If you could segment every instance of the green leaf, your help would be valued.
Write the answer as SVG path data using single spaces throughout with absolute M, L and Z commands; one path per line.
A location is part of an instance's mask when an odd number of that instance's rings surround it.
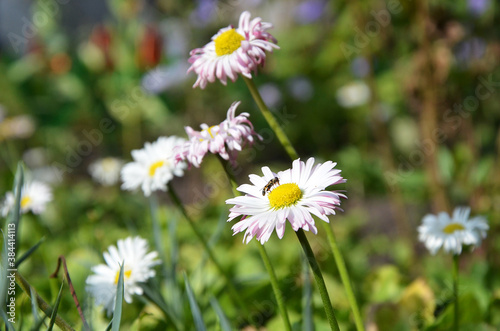
M 42 238 L 42 239 L 33 246 L 18 259 L 16 261 L 16 268 L 18 268 L 20 264 L 30 256 L 45 240 L 45 237 Z
M 119 331 L 120 327 L 121 318 L 122 312 L 122 307 L 124 292 L 124 269 L 122 264 L 120 267 L 119 279 L 118 280 L 116 296 L 113 317 L 112 322 L 112 326 L 111 330 L 114 331 Z
M 219 320 L 219 323 L 222 331 L 231 331 L 232 329 L 229 321 L 225 315 L 216 298 L 212 297 L 211 299 L 210 297 L 210 303 L 215 311 Z
M 57 313 L 58 309 L 62 296 L 62 292 L 64 285 L 64 281 L 63 281 L 60 288 L 56 301 L 53 308 L 49 325 L 47 331 L 51 331 L 52 330 L 55 323 L 57 317 Z
M 469 292 L 459 296 L 459 325 L 463 326 L 467 324 L 474 324 L 479 323 L 483 320 L 483 316 L 479 302 L 474 293 Z M 445 310 L 438 318 L 436 322 L 429 330 L 451 330 L 453 326 L 454 316 L 454 307 L 453 302 L 447 306 Z M 464 328 L 464 330 L 476 330 L 474 329 L 469 329 Z
M 21 197 L 21 193 L 24 182 L 24 173 L 22 163 L 19 161 L 15 177 L 13 190 L 15 197 L 14 209 L 10 211 L 9 218 L 5 225 L 5 228 L 2 234 L 3 236 L 2 262 L 0 288 L 0 298 L 8 300 L 7 293 L 8 281 L 7 274 L 9 269 L 14 269 L 16 265 L 10 265 L 9 262 L 7 252 L 7 239 L 4 234 L 9 233 L 9 229 L 15 229 L 14 234 L 14 251 L 17 247 L 17 235 L 19 228 Z M 13 325 L 9 322 L 9 318 L 7 315 L 6 306 L 2 306 L 6 309 L 0 310 L 0 314 L 5 324 L 7 330 L 14 330 Z
M 304 331 L 314 331 L 314 326 L 312 314 L 312 291 L 310 270 L 305 256 L 302 254 L 302 267 L 304 278 L 304 285 L 302 293 L 302 316 L 303 314 L 302 329 Z
M 192 290 L 187 277 L 184 273 L 185 284 L 191 310 L 192 315 L 195 323 L 195 327 L 197 331 L 206 331 L 206 327 L 203 320 L 200 309 L 199 308 Z

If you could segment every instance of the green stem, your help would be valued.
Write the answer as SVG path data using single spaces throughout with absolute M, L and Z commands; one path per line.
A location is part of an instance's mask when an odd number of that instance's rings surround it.
M 185 218 L 195 234 L 198 239 L 207 253 L 209 257 L 216 267 L 226 280 L 228 290 L 233 299 L 244 312 L 247 317 L 249 316 L 244 304 L 240 297 L 240 295 L 237 290 L 236 290 L 232 281 L 225 271 L 225 270 L 215 256 L 212 250 L 192 219 L 188 214 L 181 201 L 171 184 L 169 182 L 168 187 L 168 191 L 171 198 L 174 203 L 179 209 Z
M 284 326 L 285 326 L 285 330 L 290 331 L 292 330 L 287 310 L 283 300 L 283 295 L 279 287 L 278 281 L 275 272 L 268 255 L 263 245 L 256 241 L 255 242 L 259 249 L 260 254 L 270 278 L 271 285 L 277 302 L 279 312 L 283 320 Z
M 459 330 L 459 311 L 458 288 L 459 260 L 459 256 L 458 254 L 454 254 L 453 259 L 453 285 L 454 307 L 454 330 L 457 331 Z
M 21 288 L 31 300 L 32 295 L 34 295 L 38 306 L 45 314 L 46 316 L 50 318 L 53 310 L 51 306 L 41 298 L 34 288 L 17 272 L 15 272 L 16 281 Z M 68 331 L 74 331 L 74 329 L 63 319 L 57 314 L 56 316 L 55 323 L 61 330 Z
M 298 159 L 298 154 L 285 133 L 274 116 L 265 104 L 257 88 L 252 79 L 247 78 L 242 76 L 254 99 L 258 107 L 268 123 L 276 135 L 281 144 L 284 148 L 292 160 Z
M 349 275 L 345 266 L 344 260 L 336 243 L 333 231 L 328 223 L 323 223 L 326 230 L 331 249 L 341 277 L 341 279 L 344 285 L 353 314 L 357 331 L 364 331 L 364 327 L 358 305 L 355 298 L 352 288 Z M 254 84 L 253 80 L 243 77 L 256 103 L 270 126 L 273 130 L 289 156 L 293 160 L 299 158 L 298 154 L 291 144 L 288 138 L 276 120 L 263 101 L 258 90 Z
M 309 263 L 315 279 L 316 284 L 320 293 L 323 303 L 324 308 L 330 325 L 331 330 L 341 331 L 340 330 L 326 287 L 322 274 L 313 252 L 303 230 L 299 229 L 296 233 L 299 240 Z
M 156 251 L 158 252 L 159 256 L 162 261 L 167 261 L 164 249 L 162 245 L 162 239 L 161 228 L 159 223 L 158 214 L 158 202 L 157 198 L 154 194 L 149 197 L 149 201 L 151 217 L 153 234 L 154 244 L 155 242 Z M 167 277 L 168 273 L 167 267 L 165 263 L 163 263 L 162 266 L 163 277 Z
M 342 255 L 338 246 L 332 229 L 329 223 L 322 222 L 323 226 L 326 230 L 327 236 L 341 279 L 346 291 L 347 296 L 352 310 L 357 331 L 364 331 L 364 327 L 359 309 L 352 287 L 351 281 Z
M 270 277 L 271 284 L 277 303 L 279 312 L 283 320 L 286 331 L 290 331 L 292 330 L 286 306 L 283 300 L 283 295 L 279 287 L 278 281 L 273 267 L 268 255 L 263 245 L 255 241 L 264 264 L 267 271 Z M 234 173 L 230 165 L 227 161 L 219 157 L 219 159 L 227 175 L 232 187 L 234 196 L 238 196 L 241 195 L 239 191 L 235 190 L 238 186 Z

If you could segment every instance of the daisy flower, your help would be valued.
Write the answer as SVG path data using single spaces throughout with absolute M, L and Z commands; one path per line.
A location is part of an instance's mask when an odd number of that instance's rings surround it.
M 223 122 L 218 125 L 210 126 L 206 124 L 201 125 L 201 131 L 196 131 L 190 127 L 185 128 L 186 132 L 189 137 L 189 140 L 177 148 L 175 157 L 177 161 L 185 160 L 196 167 L 199 167 L 206 153 L 219 154 L 223 159 L 228 160 L 233 163 L 237 157 L 237 153 L 242 150 L 242 147 L 246 145 L 252 145 L 254 141 L 254 136 L 262 140 L 262 137 L 255 132 L 252 124 L 248 119 L 249 113 L 242 113 L 235 117 L 235 112 L 240 102 L 236 102 L 232 104 L 227 113 L 227 117 Z
M 125 190 L 134 190 L 141 187 L 146 197 L 150 196 L 152 191 L 160 190 L 167 191 L 167 184 L 174 176 L 183 176 L 186 165 L 184 162 L 175 162 L 174 157 L 174 148 L 184 143 L 185 139 L 174 136 L 167 137 L 161 137 L 156 141 L 152 143 L 147 142 L 143 149 L 131 151 L 134 161 L 126 164 L 121 171 L 121 176 L 123 183 L 121 187 Z
M 235 234 L 246 230 L 243 240 L 247 243 L 254 237 L 263 244 L 268 240 L 275 228 L 279 238 L 283 238 L 287 219 L 295 232 L 301 228 L 307 231 L 311 231 L 316 235 L 317 229 L 313 218 L 313 214 L 324 221 L 329 223 L 328 215 L 335 214 L 335 209 L 339 209 L 340 198 L 346 198 L 346 196 L 336 191 L 326 191 L 327 186 L 347 182 L 340 175 L 341 170 L 334 169 L 336 163 L 329 161 L 315 165 L 315 158 L 309 158 L 305 164 L 299 159 L 293 161 L 292 168 L 276 173 L 272 172 L 269 167 L 262 167 L 263 177 L 253 174 L 248 177 L 252 184 L 244 184 L 237 188 L 245 196 L 240 196 L 227 200 L 226 203 L 236 205 L 231 208 L 228 221 L 231 221 L 237 217 L 242 216 L 241 221 L 235 224 L 232 228 Z
M 31 211 L 35 214 L 39 214 L 45 211 L 47 203 L 51 202 L 53 197 L 51 188 L 47 185 L 38 181 L 26 181 L 23 186 L 21 191 L 20 212 L 23 214 Z M 1 209 L 2 216 L 6 217 L 7 215 L 15 205 L 15 194 L 12 192 L 7 192 L 4 202 Z
M 461 254 L 462 250 L 462 245 L 471 245 L 474 247 L 478 247 L 486 236 L 486 232 L 489 228 L 484 217 L 479 216 L 469 219 L 470 211 L 470 207 L 456 207 L 451 218 L 447 213 L 442 212 L 437 215 L 429 214 L 424 217 L 421 225 L 418 229 L 420 241 L 425 243 L 426 248 L 434 255 L 442 246 L 446 252 L 450 252 L 454 254 Z
M 150 278 L 155 276 L 155 270 L 151 269 L 162 262 L 157 259 L 158 253 L 154 251 L 148 253 L 148 244 L 146 240 L 140 237 L 129 237 L 123 240 L 118 240 L 117 247 L 110 245 L 107 252 L 103 252 L 103 256 L 106 264 L 102 264 L 92 267 L 93 274 L 88 277 L 86 281 L 86 289 L 96 300 L 96 305 L 103 305 L 109 316 L 113 310 L 115 302 L 117 285 L 119 279 L 120 265 L 124 265 L 124 298 L 127 303 L 131 303 L 133 294 L 142 295 L 143 291 L 139 283 L 145 282 Z
M 198 48 L 191 51 L 189 61 L 192 65 L 188 70 L 188 72 L 194 71 L 198 77 L 193 87 L 200 86 L 203 90 L 208 82 L 214 82 L 217 77 L 225 86 L 228 76 L 234 83 L 239 73 L 248 78 L 252 78 L 251 72 L 257 70 L 258 65 L 263 66 L 266 58 L 266 51 L 272 52 L 275 49 L 280 49 L 276 44 L 276 40 L 267 30 L 271 28 L 272 24 L 266 22 L 262 22 L 260 18 L 250 19 L 251 14 L 246 11 L 241 14 L 238 27 L 235 28 L 231 25 L 218 31 L 212 38 L 212 41 L 207 44 L 202 48 Z
M 115 184 L 119 181 L 120 175 L 120 171 L 124 163 L 123 160 L 113 157 L 106 157 L 97 160 L 90 164 L 88 170 L 94 181 L 95 181 L 105 186 L 111 186 Z

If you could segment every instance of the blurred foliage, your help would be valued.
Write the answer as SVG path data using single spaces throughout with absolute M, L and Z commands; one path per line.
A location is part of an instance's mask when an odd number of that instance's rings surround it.
M 102 9 L 93 2 L 86 5 L 53 0 L 33 1 L 28 9 L 10 2 L 3 4 L 0 20 L 12 14 L 11 25 L 3 25 L 0 52 L 0 192 L 11 191 L 16 163 L 22 159 L 31 171 L 26 175 L 52 183 L 55 198 L 43 215 L 24 214 L 19 229 L 18 257 L 44 237 L 44 243 L 18 269 L 47 302 L 55 303 L 61 280 L 49 279 L 61 254 L 67 258 L 70 275 L 88 320 L 97 331 L 106 328 L 109 321 L 83 289 L 91 267 L 102 262 L 102 252 L 117 240 L 136 233 L 153 241 L 148 201 L 140 194 L 132 194 L 91 182 L 87 166 L 98 157 L 117 156 L 130 161 L 130 151 L 162 135 L 184 135 L 183 127 L 221 122 L 232 101 L 241 100 L 240 112 L 249 111 L 257 131 L 265 135 L 267 126 L 242 81 L 209 84 L 205 90 L 193 89 L 194 75 L 154 75 L 154 89 L 145 87 L 145 77 L 158 69 L 186 66 L 189 50 L 204 45 L 219 28 L 235 23 L 243 9 L 274 24 L 273 33 L 280 45 L 254 79 L 301 156 L 335 160 L 348 182 L 342 187 L 350 198 L 342 204 L 345 212 L 330 219 L 346 261 L 368 330 L 449 330 L 452 322 L 451 258 L 445 255 L 429 256 L 416 239 L 416 227 L 425 213 L 436 212 L 436 186 L 444 191 L 450 206 L 471 205 L 473 213 L 487 216 L 491 228 L 481 249 L 463 255 L 461 263 L 460 307 L 464 307 L 460 319 L 463 330 L 493 330 L 500 327 L 500 243 L 494 239 L 500 230 L 500 79 L 499 6 L 494 0 L 471 0 L 454 3 L 442 0 L 416 1 L 203 1 L 190 2 L 170 1 L 109 0 Z M 206 238 L 212 238 L 214 251 L 235 280 L 256 327 L 274 331 L 282 328 L 269 281 L 255 246 L 241 244 L 241 236 L 232 237 L 226 219 L 228 211 L 224 202 L 232 193 L 216 159 L 207 157 L 201 169 L 193 169 L 173 183 Z M 218 329 L 218 317 L 209 300 L 215 297 L 234 327 L 242 327 L 240 314 L 226 295 L 222 279 L 166 195 L 160 194 L 159 219 L 163 238 L 161 254 L 174 269 L 175 278 L 167 277 L 159 266 L 154 286 L 175 306 L 186 330 L 194 327 L 181 273 L 186 272 L 208 330 Z M 274 237 L 265 245 L 276 269 L 295 330 L 301 329 L 303 279 L 300 250 L 289 226 L 282 241 Z M 321 231 L 317 236 L 308 235 L 324 273 L 342 330 L 354 330 L 350 309 L 324 235 Z M 240 155 L 238 179 L 245 183 L 248 174 L 267 164 L 275 171 L 289 167 L 286 155 L 277 141 L 271 138 Z M 124 304 L 121 326 L 135 330 L 172 329 L 171 321 L 156 306 L 135 297 L 133 304 Z M 58 313 L 77 328 L 82 326 L 69 291 L 65 287 Z M 19 325 L 35 324 L 28 295 L 17 289 Z M 430 102 L 440 137 L 430 145 L 423 135 L 427 123 L 423 115 Z M 316 331 L 328 329 L 319 294 L 313 291 L 313 314 Z M 428 155 L 436 155 L 437 177 L 430 176 Z

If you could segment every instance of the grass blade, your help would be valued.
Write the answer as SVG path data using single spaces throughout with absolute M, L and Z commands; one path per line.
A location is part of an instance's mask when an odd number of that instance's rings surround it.
M 122 312 L 122 307 L 124 291 L 124 267 L 125 266 L 121 265 L 117 287 L 115 302 L 111 331 L 119 331 L 120 327 L 121 318 Z
M 36 300 L 36 296 L 33 289 L 31 288 L 30 287 L 31 297 L 31 304 L 32 314 L 36 325 L 39 321 L 38 310 L 39 309 L 38 304 Z M 40 327 L 39 325 L 38 329 Z
M 210 303 L 215 311 L 219 320 L 219 323 L 222 331 L 231 331 L 232 329 L 229 321 L 225 315 L 216 298 L 212 297 L 211 299 L 210 297 Z
M 194 294 L 189 283 L 187 276 L 184 274 L 185 283 L 187 295 L 188 297 L 192 315 L 195 323 L 195 329 L 198 331 L 206 331 L 206 327 L 203 320 L 201 313 L 201 312 L 195 299 Z
M 304 277 L 304 286 L 302 294 L 302 314 L 303 318 L 302 325 L 302 330 L 307 331 L 314 331 L 314 327 L 312 313 L 312 292 L 311 277 L 309 267 L 305 257 L 302 253 L 301 255 L 303 275 Z
M 45 237 L 42 238 L 42 239 L 33 246 L 18 259 L 16 261 L 16 265 L 15 263 L 16 269 L 17 269 L 21 263 L 25 260 L 45 241 Z
M 60 289 L 60 290 L 56 299 L 56 301 L 53 308 L 49 325 L 47 331 L 51 331 L 52 330 L 56 320 L 58 308 L 61 300 L 63 287 L 64 287 L 64 282 L 62 282 Z
M 9 320 L 6 303 L 9 302 L 8 291 L 7 292 L 9 279 L 7 276 L 11 272 L 16 272 L 15 257 L 17 242 L 17 235 L 19 228 L 21 197 L 22 189 L 24 182 L 24 175 L 22 163 L 19 161 L 15 177 L 13 190 L 15 197 L 15 201 L 13 209 L 10 211 L 8 220 L 5 225 L 5 228 L 2 234 L 3 236 L 2 255 L 2 262 L 0 288 L 0 300 L 1 304 L 0 315 L 4 322 L 7 330 L 14 330 L 14 328 Z M 8 251 L 13 255 L 8 255 Z M 9 246 L 7 243 L 9 240 Z

